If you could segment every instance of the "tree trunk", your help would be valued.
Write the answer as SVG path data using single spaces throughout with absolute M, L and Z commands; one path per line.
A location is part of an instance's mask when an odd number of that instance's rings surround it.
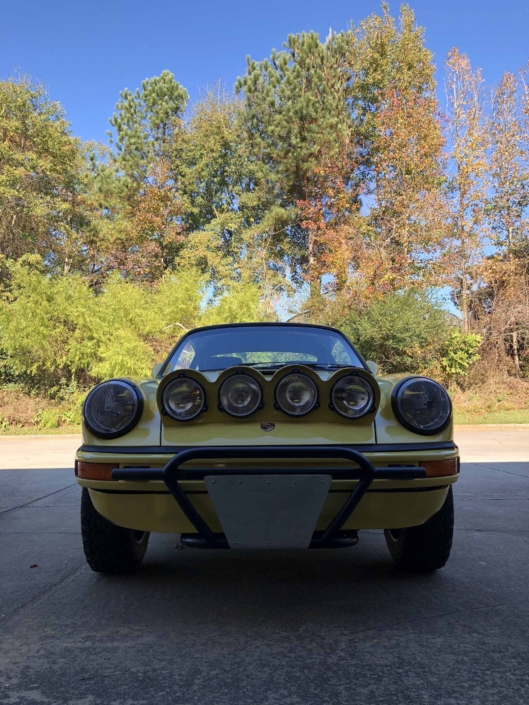
M 520 374 L 519 345 L 518 347 L 518 335 L 516 331 L 512 333 L 512 339 L 513 355 L 515 370 L 516 375 L 519 376 Z
M 468 295 L 466 273 L 464 270 L 463 273 L 461 283 L 461 308 L 463 323 L 463 329 L 465 333 L 469 333 L 469 316 Z
M 315 274 L 316 257 L 315 246 L 315 237 L 314 233 L 309 231 L 308 236 L 308 268 L 309 282 L 310 298 L 313 300 L 319 296 L 321 292 L 321 284 L 320 277 Z

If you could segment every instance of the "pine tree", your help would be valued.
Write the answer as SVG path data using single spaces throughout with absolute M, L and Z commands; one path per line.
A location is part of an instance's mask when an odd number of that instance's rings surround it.
M 320 42 L 317 33 L 311 32 L 288 36 L 284 51 L 273 51 L 270 58 L 258 63 L 248 58 L 247 73 L 237 81 L 237 91 L 244 91 L 246 110 L 246 135 L 256 159 L 261 163 L 267 180 L 273 185 L 278 204 L 291 210 L 296 221 L 288 230 L 291 250 L 289 262 L 294 280 L 308 280 L 312 296 L 320 292 L 320 275 L 317 269 L 317 244 L 312 230 L 302 225 L 297 206 L 297 201 L 310 201 L 318 182 L 318 168 L 338 157 L 351 148 L 353 142 L 347 102 L 349 91 L 349 76 L 345 62 L 347 51 L 347 35 L 330 33 L 325 42 Z M 346 173 L 343 177 L 347 182 L 350 175 Z
M 286 287 L 285 261 L 288 244 L 285 233 L 289 220 L 289 213 L 277 203 L 274 192 L 264 175 L 261 163 L 254 159 L 243 131 L 244 109 L 242 101 L 219 87 L 208 91 L 192 109 L 183 140 L 172 155 L 173 169 L 179 173 L 181 195 L 185 211 L 183 219 L 187 232 L 185 247 L 180 255 L 180 263 L 199 267 L 217 290 L 222 290 L 235 282 L 250 281 L 261 287 L 262 295 L 268 303 Z
M 132 93 L 128 88 L 121 92 L 119 101 L 116 106 L 116 111 L 110 121 L 116 132 L 115 139 L 109 134 L 116 144 L 118 165 L 127 176 L 137 182 L 146 178 L 157 159 L 165 155 L 175 132 L 179 127 L 189 97 L 187 92 L 174 78 L 172 73 L 166 70 L 159 76 L 143 80 L 141 88 Z

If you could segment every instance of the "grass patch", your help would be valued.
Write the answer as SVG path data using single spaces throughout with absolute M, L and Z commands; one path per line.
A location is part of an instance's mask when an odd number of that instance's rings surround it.
M 64 425 L 59 427 L 50 429 L 42 428 L 33 426 L 19 427 L 12 427 L 7 430 L 0 429 L 0 437 L 13 436 L 28 436 L 41 435 L 45 436 L 50 435 L 58 435 L 81 434 L 81 425 Z
M 454 422 L 456 425 L 493 424 L 529 424 L 529 409 L 521 410 L 512 409 L 508 410 L 493 411 L 479 414 L 470 414 L 459 411 L 456 408 L 454 416 Z
M 504 376 L 486 380 L 483 384 L 464 390 L 456 388 L 450 390 L 452 400 L 454 408 L 454 419 L 456 424 L 524 424 L 529 423 L 529 381 L 521 379 Z

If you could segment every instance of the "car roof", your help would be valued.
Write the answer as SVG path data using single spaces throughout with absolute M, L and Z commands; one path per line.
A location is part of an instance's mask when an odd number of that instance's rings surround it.
M 248 327 L 282 327 L 286 326 L 290 327 L 307 328 L 314 328 L 332 331 L 344 336 L 343 332 L 336 328 L 329 326 L 317 324 L 303 323 L 295 323 L 286 321 L 288 322 L 253 322 L 237 323 L 217 324 L 190 329 L 185 335 L 192 333 L 217 329 Z

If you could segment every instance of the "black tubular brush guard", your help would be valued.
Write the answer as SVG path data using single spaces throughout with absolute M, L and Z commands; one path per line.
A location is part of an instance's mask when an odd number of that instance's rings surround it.
M 182 480 L 203 480 L 205 476 L 229 475 L 320 474 L 330 475 L 333 480 L 360 480 L 340 510 L 322 534 L 313 537 L 309 548 L 326 548 L 350 545 L 339 533 L 375 479 L 396 480 L 412 480 L 426 477 L 426 470 L 422 467 L 397 466 L 377 468 L 360 452 L 343 446 L 311 446 L 295 447 L 245 446 L 219 447 L 193 447 L 178 453 L 162 469 L 156 468 L 129 467 L 115 468 L 112 472 L 112 479 L 135 481 L 163 480 L 185 515 L 197 531 L 198 536 L 189 536 L 189 545 L 211 548 L 229 548 L 226 539 L 215 534 L 194 507 L 178 482 Z M 195 467 L 181 468 L 184 463 L 194 460 L 223 459 L 272 459 L 276 458 L 291 459 L 342 459 L 355 463 L 358 467 L 338 468 L 329 467 L 307 468 L 209 468 Z

